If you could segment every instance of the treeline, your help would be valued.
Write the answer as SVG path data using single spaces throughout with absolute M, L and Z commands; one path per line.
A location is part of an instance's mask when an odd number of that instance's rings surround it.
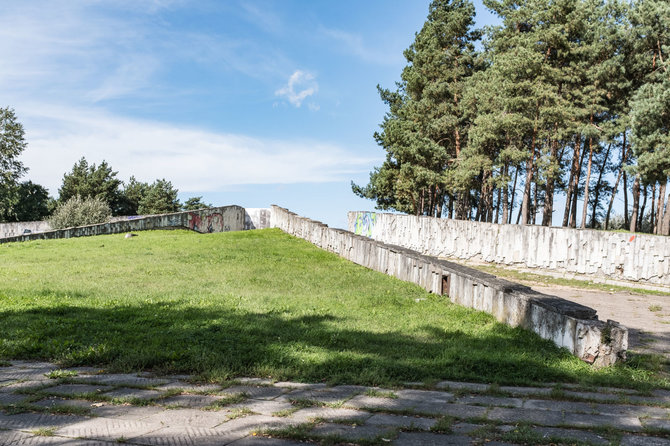
M 211 207 L 202 201 L 202 197 L 193 197 L 180 204 L 178 197 L 178 189 L 174 188 L 171 182 L 164 179 L 157 179 L 152 183 L 140 182 L 133 176 L 125 183 L 116 177 L 118 173 L 104 160 L 98 165 L 90 163 L 83 157 L 75 163 L 71 171 L 64 174 L 57 200 L 50 197 L 47 189 L 30 181 L 19 181 L 28 169 L 17 159 L 27 146 L 23 127 L 16 117 L 14 110 L 7 108 L 0 108 L 0 222 L 34 221 L 43 220 L 57 213 L 61 209 L 66 209 L 74 207 L 79 211 L 83 209 L 95 209 L 96 218 L 92 222 L 103 219 L 108 215 L 142 215 L 166 213 Z M 96 203 L 85 203 L 90 199 Z M 67 215 L 75 212 L 68 211 Z
M 670 1 L 658 0 L 484 0 L 484 4 L 501 19 L 502 25 L 481 30 L 474 29 L 474 8 L 470 0 L 436 0 L 431 3 L 427 20 L 404 55 L 408 62 L 395 89 L 378 88 L 381 98 L 390 107 L 374 138 L 386 152 L 386 160 L 370 174 L 370 183 L 364 187 L 351 183 L 355 195 L 375 200 L 379 209 L 390 209 L 413 214 L 489 222 L 551 225 L 553 220 L 570 227 L 619 228 L 670 235 L 670 194 L 666 198 L 670 164 Z M 623 216 L 614 217 L 614 200 L 620 190 L 623 196 Z M 561 193 L 566 203 L 558 210 L 554 199 Z

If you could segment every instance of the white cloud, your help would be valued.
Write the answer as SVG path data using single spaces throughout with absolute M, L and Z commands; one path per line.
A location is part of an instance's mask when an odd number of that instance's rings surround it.
M 276 91 L 275 95 L 286 98 L 290 103 L 297 107 L 300 107 L 303 101 L 307 98 L 314 95 L 318 90 L 318 84 L 315 79 L 314 75 L 297 69 L 289 78 L 287 85 Z
M 318 29 L 319 34 L 330 40 L 335 41 L 341 50 L 354 56 L 366 62 L 382 65 L 394 65 L 403 61 L 402 54 L 398 54 L 397 50 L 390 48 L 383 49 L 381 48 L 373 48 L 366 44 L 360 34 L 348 32 L 339 29 L 327 28 L 321 25 Z
M 97 164 L 104 159 L 118 172 L 121 179 L 128 179 L 132 174 L 142 181 L 152 181 L 157 178 L 168 178 L 181 192 L 200 192 L 215 191 L 233 185 L 342 181 L 366 171 L 375 160 L 359 157 L 334 144 L 310 140 L 266 139 L 236 134 L 219 133 L 198 129 L 174 126 L 152 121 L 130 119 L 112 115 L 101 110 L 56 107 L 43 104 L 33 104 L 16 110 L 24 122 L 28 147 L 21 159 L 30 169 L 28 177 L 56 194 L 64 173 L 70 171 L 74 163 L 83 156 L 89 161 Z

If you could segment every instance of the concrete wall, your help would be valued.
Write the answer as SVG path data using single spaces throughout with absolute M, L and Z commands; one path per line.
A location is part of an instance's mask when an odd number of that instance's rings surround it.
M 349 231 L 388 243 L 400 245 L 433 256 L 466 259 L 596 276 L 607 279 L 633 281 L 670 287 L 670 237 L 652 235 L 525 225 L 508 225 L 371 212 L 348 212 Z
M 267 208 L 245 208 L 245 219 L 244 230 L 261 229 L 271 228 L 271 209 Z
M 567 349 L 583 360 L 600 366 L 611 364 L 625 357 L 628 340 L 628 330 L 613 321 L 604 322 L 597 319 L 596 310 L 553 296 L 538 293 L 528 288 L 461 265 L 420 254 L 407 248 L 384 243 L 347 231 L 330 228 L 325 224 L 302 217 L 277 206 L 272 206 L 272 226 L 309 241 L 317 246 L 371 269 L 417 284 L 432 293 L 449 295 L 451 302 L 491 313 L 500 321 L 513 326 L 522 326 Z
M 0 238 L 9 237 L 19 235 L 26 233 L 34 233 L 43 232 L 51 230 L 49 223 L 45 221 L 33 221 L 31 222 L 0 223 Z
M 217 207 L 205 209 L 167 214 L 129 218 L 101 224 L 30 234 L 19 235 L 12 237 L 0 238 L 0 243 L 45 239 L 65 238 L 120 233 L 156 229 L 169 229 L 184 228 L 203 233 L 216 232 L 239 231 L 244 229 L 245 211 L 241 206 L 234 206 Z

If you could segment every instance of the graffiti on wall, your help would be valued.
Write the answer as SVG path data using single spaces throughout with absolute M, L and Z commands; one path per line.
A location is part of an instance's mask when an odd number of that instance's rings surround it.
M 356 219 L 354 229 L 355 234 L 363 235 L 368 237 L 372 237 L 372 233 L 376 220 L 376 213 L 372 212 L 358 212 L 356 215 Z
M 223 215 L 220 212 L 203 215 L 199 214 L 201 213 L 191 212 L 188 217 L 188 227 L 193 230 L 199 232 L 206 232 L 210 233 L 215 232 L 223 232 L 230 231 L 230 227 L 224 225 Z

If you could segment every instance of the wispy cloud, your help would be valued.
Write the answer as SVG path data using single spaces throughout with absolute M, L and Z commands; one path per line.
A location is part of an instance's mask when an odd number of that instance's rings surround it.
M 287 85 L 276 91 L 275 95 L 286 98 L 293 106 L 300 107 L 305 99 L 317 93 L 318 91 L 318 83 L 317 83 L 314 75 L 297 69 L 289 78 Z
M 28 129 L 27 138 L 29 145 L 22 158 L 25 164 L 30 167 L 29 177 L 56 193 L 64 175 L 80 157 L 85 156 L 91 163 L 107 160 L 123 180 L 135 175 L 138 179 L 150 181 L 158 177 L 168 178 L 183 192 L 197 192 L 214 191 L 231 185 L 318 182 L 341 181 L 368 170 L 374 160 L 360 157 L 335 144 L 313 140 L 258 138 L 244 135 L 220 133 L 194 128 L 174 126 L 152 121 L 130 119 L 117 116 L 95 109 L 63 108 L 36 103 L 16 110 Z
M 383 48 L 374 48 L 368 45 L 360 34 L 348 32 L 343 30 L 324 27 L 320 26 L 317 31 L 321 36 L 336 43 L 340 50 L 350 54 L 364 61 L 364 62 L 385 65 L 395 65 L 402 59 L 402 55 L 398 55 L 397 51 L 387 50 Z

